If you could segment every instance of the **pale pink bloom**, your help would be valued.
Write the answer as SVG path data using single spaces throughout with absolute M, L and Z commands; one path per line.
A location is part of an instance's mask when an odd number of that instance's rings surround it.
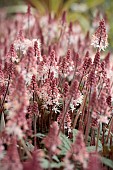
M 41 164 L 41 160 L 44 156 L 44 154 L 42 150 L 40 149 L 36 150 L 32 153 L 33 158 L 28 160 L 23 163 L 23 170 L 43 170 Z
M 30 15 L 29 18 L 29 28 L 32 28 L 34 26 L 35 22 L 35 17 L 32 15 Z M 24 30 L 28 29 L 28 17 L 26 16 L 24 16 L 23 21 L 23 28 Z
M 8 145 L 7 153 L 5 155 L 3 159 L 0 163 L 0 169 L 3 170 L 10 170 L 8 169 L 12 170 L 16 170 L 14 169 L 19 170 L 23 170 L 23 167 L 19 157 L 19 155 L 17 147 L 17 142 L 15 138 L 11 138 L 11 142 L 10 145 Z
M 67 129 L 69 133 L 70 130 L 71 132 L 71 121 L 72 121 L 69 113 L 67 112 L 65 116 L 64 123 L 64 129 Z M 57 118 L 57 121 L 60 125 L 62 123 L 63 113 L 61 112 Z
M 17 36 L 16 41 L 15 39 L 14 44 L 15 50 L 19 52 L 19 53 L 26 54 L 29 47 L 30 47 L 34 48 L 34 44 L 37 40 L 38 49 L 40 50 L 40 41 L 36 39 L 29 40 L 29 39 L 23 37 Z
M 39 89 L 38 94 L 40 99 L 43 99 L 44 105 L 44 106 L 56 104 L 55 105 L 57 104 L 55 103 L 59 103 L 60 95 L 58 89 L 55 90 L 57 90 L 53 95 L 52 92 L 50 85 L 49 85 L 46 83 Z
M 61 144 L 61 141 L 58 135 L 59 127 L 58 128 L 58 123 L 57 122 L 53 122 L 51 126 L 50 125 L 50 130 L 48 134 L 43 140 L 43 142 L 50 153 L 54 154 L 58 154 L 59 152 L 58 146 Z
M 22 41 L 19 39 L 18 39 L 14 41 L 14 46 L 16 50 L 23 52 L 23 54 L 25 54 L 29 46 L 31 46 L 31 41 L 28 39 L 23 39 L 23 41 Z
M 108 116 L 104 115 L 100 115 L 98 121 L 98 122 L 103 123 L 104 123 L 108 124 L 109 120 L 108 121 Z
M 107 38 L 105 40 L 101 40 L 100 45 L 99 42 L 99 37 L 98 37 L 95 35 L 92 36 L 92 41 L 91 45 L 95 46 L 93 47 L 95 48 L 99 48 L 100 50 L 101 52 L 101 50 L 106 51 L 104 50 L 108 47 L 108 43 Z
M 99 51 L 103 50 L 103 51 L 107 48 L 108 44 L 108 39 L 107 41 L 108 37 L 108 36 L 106 32 L 106 29 L 104 20 L 101 20 L 99 23 L 99 27 L 98 27 L 96 32 L 95 33 L 92 37 L 91 46 L 92 44 L 95 48 L 99 48 Z
M 11 134 L 16 135 L 19 139 L 23 137 L 23 132 L 24 130 L 24 132 L 28 129 L 27 124 L 26 118 L 25 116 L 27 112 L 27 108 L 29 104 L 29 99 L 27 91 L 25 84 L 25 82 L 22 75 L 15 70 L 15 74 L 13 74 L 11 83 L 10 84 L 10 93 L 8 97 L 8 104 L 6 104 L 6 108 L 8 111 L 6 127 L 5 131 L 6 129 L 7 134 Z M 22 130 L 21 128 L 23 128 L 23 130 Z
M 89 155 L 86 149 L 83 137 L 83 134 L 81 132 L 77 132 L 79 133 L 77 134 L 75 142 L 73 143 L 72 144 L 70 149 L 67 153 L 65 157 L 65 159 L 69 159 L 71 161 L 75 161 L 73 162 L 79 161 L 83 166 L 83 168 L 87 168 L 87 163 L 89 156 Z
M 74 170 L 74 164 L 72 164 L 72 163 L 69 159 L 65 157 L 63 161 L 64 161 L 64 170 Z
M 20 125 L 19 127 L 16 123 L 12 122 L 13 123 L 8 122 L 6 128 L 5 128 L 8 135 L 15 135 L 19 140 L 23 138 L 24 135 L 22 129 L 21 131 Z
M 89 154 L 88 165 L 88 166 L 86 170 L 101 170 L 106 170 L 106 168 L 104 169 L 104 166 L 103 168 L 102 164 L 99 154 L 96 152 L 92 152 Z

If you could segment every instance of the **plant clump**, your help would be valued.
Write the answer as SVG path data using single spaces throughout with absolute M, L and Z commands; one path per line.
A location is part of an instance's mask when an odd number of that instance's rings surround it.
M 60 20 L 56 20 L 51 14 L 47 16 L 40 17 L 31 13 L 30 6 L 28 6 L 27 14 L 18 14 L 11 18 L 1 19 L 2 23 L 0 33 L 0 119 L 0 170 L 42 170 L 46 169 L 73 170 L 78 169 L 83 170 L 96 169 L 101 170 L 113 168 L 113 110 L 112 112 L 113 104 L 113 66 L 111 61 L 110 63 L 112 53 L 102 53 L 108 46 L 107 32 L 104 19 L 100 20 L 99 26 L 91 39 L 89 32 L 85 37 L 79 24 L 77 23 L 67 23 L 66 18 L 66 12 L 64 12 Z

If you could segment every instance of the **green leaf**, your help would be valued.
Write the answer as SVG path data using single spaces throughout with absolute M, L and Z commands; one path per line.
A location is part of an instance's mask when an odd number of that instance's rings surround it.
M 102 163 L 111 168 L 113 168 L 113 161 L 107 158 L 103 157 L 101 157 L 101 159 Z
M 50 167 L 53 168 L 59 168 L 63 166 L 64 165 L 63 162 L 56 163 L 52 162 L 54 163 L 51 163 Z
M 41 133 L 37 133 L 37 134 L 31 136 L 34 137 L 35 136 L 39 138 L 44 138 L 45 136 L 45 135 Z
M 97 6 L 102 4 L 102 2 L 103 4 L 105 0 L 86 0 L 86 3 L 89 8 L 93 8 Z
M 50 164 L 48 160 L 43 158 L 41 160 L 41 164 L 42 168 L 47 169 L 48 168 Z
M 60 134 L 60 139 L 61 137 L 63 148 L 64 146 L 67 150 L 70 149 L 71 143 L 70 139 L 65 135 L 64 134 Z
M 26 143 L 26 144 L 28 148 L 28 150 L 32 152 L 34 149 L 34 147 L 31 143 L 27 142 Z
M 75 21 L 79 21 L 80 24 L 84 31 L 87 32 L 89 30 L 90 26 L 88 18 L 84 15 L 80 13 L 74 13 L 70 12 L 69 14 L 68 12 L 67 20 L 70 21 L 74 22 Z
M 96 146 L 89 146 L 85 148 L 88 150 L 86 151 L 90 152 L 94 152 L 96 150 Z
M 56 155 L 53 155 L 52 159 L 56 161 L 56 162 L 60 162 L 60 161 Z
M 67 10 L 69 9 L 72 4 L 73 3 L 77 1 L 78 0 L 67 0 L 64 4 L 62 11 Z
M 87 6 L 85 3 L 73 3 L 71 6 L 71 10 L 74 12 L 80 12 L 78 13 L 83 12 L 87 12 L 88 7 Z
M 70 139 L 68 139 L 65 135 L 61 133 L 60 136 L 62 142 L 62 146 L 61 144 L 59 148 L 61 149 L 61 153 L 59 154 L 64 155 L 65 155 L 70 148 L 71 144 L 72 143 Z
M 88 136 L 88 146 L 86 147 L 88 152 L 92 152 L 96 151 L 96 146 L 90 146 L 90 142 L 91 138 L 92 137 Z M 98 140 L 98 146 L 97 150 L 98 152 L 103 150 L 102 144 L 100 140 Z
M 52 12 L 53 10 L 56 14 L 59 10 L 59 7 L 60 9 L 63 4 L 63 0 L 57 1 L 59 0 L 50 0 L 50 8 Z
M 6 7 L 7 13 L 10 13 L 8 14 L 12 13 L 16 13 L 21 12 L 22 13 L 26 13 L 27 9 L 27 6 L 25 5 L 12 5 L 14 6 Z M 34 11 L 33 10 L 33 12 L 34 12 Z
M 100 140 L 98 140 L 98 151 L 101 151 L 103 148 L 102 144 Z
M 44 2 L 42 0 L 42 2 L 39 0 L 30 0 L 30 2 L 38 11 L 39 12 L 42 14 L 44 14 L 46 12 L 46 8 L 47 8 Z
M 65 156 L 68 150 L 64 148 L 63 147 L 60 153 L 60 155 Z
M 77 129 L 73 129 L 73 142 L 75 142 L 77 134 L 78 134 L 78 130 Z
M 57 162 L 48 162 L 50 161 L 44 158 L 42 159 L 41 160 L 41 164 L 42 168 L 46 169 L 51 168 L 59 168 L 63 166 L 63 162 L 55 163 Z

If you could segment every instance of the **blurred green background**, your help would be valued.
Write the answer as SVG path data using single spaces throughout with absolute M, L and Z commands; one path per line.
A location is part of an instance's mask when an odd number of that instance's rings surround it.
M 94 19 L 96 13 L 98 12 L 104 16 L 105 16 L 107 21 L 110 26 L 109 35 L 109 50 L 112 51 L 113 51 L 113 40 L 112 42 L 113 36 L 113 0 L 0 0 L 0 8 L 3 9 L 3 8 L 7 9 L 7 11 L 8 13 L 25 12 L 26 8 L 25 7 L 26 4 L 30 3 L 32 7 L 33 7 L 41 14 L 39 15 L 43 15 L 49 12 L 53 12 L 54 13 L 56 18 L 59 18 L 64 10 L 68 11 L 67 12 L 67 20 L 70 21 L 74 21 L 78 20 L 80 23 L 82 27 L 85 32 L 91 29 L 93 19 Z

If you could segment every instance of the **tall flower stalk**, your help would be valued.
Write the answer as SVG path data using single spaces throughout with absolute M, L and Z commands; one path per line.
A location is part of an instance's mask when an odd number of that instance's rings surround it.
M 68 24 L 66 20 L 66 12 L 63 13 L 61 20 L 56 20 L 54 15 L 50 14 L 47 16 L 40 17 L 39 14 L 35 15 L 31 15 L 31 10 L 29 6 L 25 15 L 19 14 L 12 20 L 11 24 L 8 24 L 10 19 L 8 17 L 1 26 L 0 35 L 2 35 L 0 58 L 0 109 L 1 113 L 0 126 L 0 168 L 4 170 L 13 170 L 17 165 L 17 170 L 21 170 L 34 169 L 32 170 L 53 169 L 71 170 L 80 169 L 90 169 L 92 164 L 92 169 L 105 169 L 101 161 L 101 156 L 105 156 L 110 159 L 112 159 L 112 143 L 113 121 L 112 114 L 113 82 L 113 78 L 112 74 L 113 70 L 113 66 L 110 62 L 110 53 L 106 54 L 104 60 L 101 51 L 106 49 L 108 45 L 108 37 L 104 20 L 99 21 L 99 25 L 90 42 L 90 34 L 84 35 L 79 24 L 72 23 Z M 95 52 L 92 46 L 98 49 Z M 87 152 L 93 148 L 93 152 Z

